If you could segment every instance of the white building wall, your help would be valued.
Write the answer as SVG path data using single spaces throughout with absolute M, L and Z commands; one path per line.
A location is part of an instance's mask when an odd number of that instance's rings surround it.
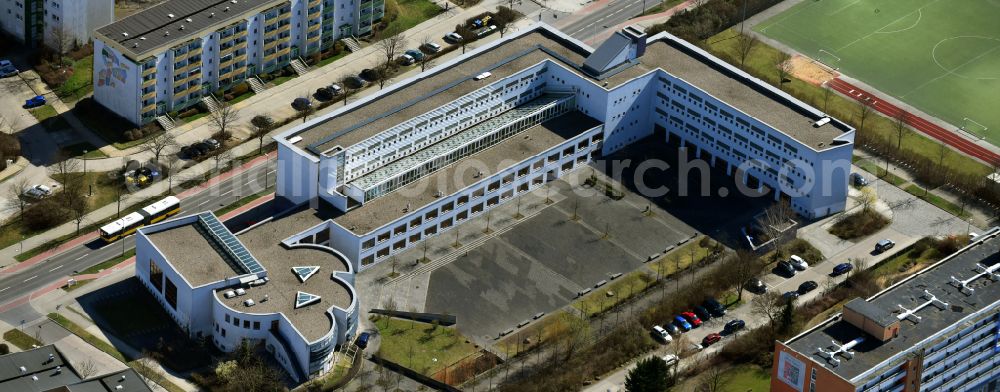
M 75 45 L 82 45 L 90 41 L 92 37 L 92 31 L 105 25 L 112 23 L 114 16 L 114 0 L 37 0 L 44 1 L 45 35 L 45 41 L 48 46 L 53 47 L 57 46 L 59 39 L 62 39 L 62 50 L 69 50 Z M 60 31 L 65 35 L 59 38 L 56 34 Z
M 140 67 L 112 47 L 106 45 L 100 40 L 94 40 L 94 55 L 93 78 L 94 96 L 97 102 L 126 119 L 136 123 L 140 123 L 141 87 L 141 71 Z
M 309 154 L 288 145 L 287 141 L 278 139 L 278 154 L 276 196 L 284 198 L 295 204 L 301 204 L 318 197 L 319 175 L 319 161 Z
M 25 38 L 25 13 L 24 0 L 0 0 L 0 28 L 17 39 L 23 41 Z

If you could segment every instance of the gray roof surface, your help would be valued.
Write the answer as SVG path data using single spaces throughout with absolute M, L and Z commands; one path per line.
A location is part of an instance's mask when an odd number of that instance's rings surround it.
M 70 392 L 151 392 L 152 390 L 133 369 L 129 368 L 124 370 L 96 377 L 79 383 L 66 386 L 66 390 Z M 116 389 L 119 385 L 123 389 Z
M 972 247 L 948 260 L 930 266 L 873 298 L 867 299 L 870 304 L 896 316 L 900 313 L 899 305 L 911 310 L 928 301 L 922 297 L 925 290 L 950 305 L 945 311 L 933 305 L 928 306 L 915 313 L 921 317 L 919 324 L 907 319 L 901 321 L 898 336 L 884 343 L 867 335 L 861 330 L 838 317 L 822 324 L 786 343 L 788 347 L 810 358 L 845 379 L 850 380 L 872 369 L 898 365 L 898 363 L 882 363 L 898 353 L 931 346 L 938 343 L 936 339 L 922 346 L 915 347 L 918 343 L 947 328 L 957 324 L 959 320 L 990 307 L 989 313 L 1000 311 L 1000 283 L 983 276 L 970 284 L 976 290 L 972 296 L 964 294 L 950 282 L 951 275 L 961 280 L 976 276 L 976 263 L 988 266 L 1000 263 L 1000 231 L 996 231 Z M 853 359 L 838 357 L 841 361 L 839 367 L 834 367 L 817 354 L 819 347 L 829 349 L 832 341 L 843 344 L 859 337 L 867 337 L 864 342 L 854 347 L 855 355 Z M 861 379 L 855 385 L 863 384 L 865 380 Z
M 599 73 L 609 68 L 611 61 L 633 42 L 621 32 L 615 32 L 594 51 L 583 63 L 584 67 Z
M 97 29 L 96 32 L 125 47 L 124 55 L 137 61 L 154 54 L 153 50 L 164 45 L 171 46 L 182 43 L 201 35 L 201 30 L 220 28 L 233 23 L 249 11 L 273 6 L 283 2 L 278 0 L 169 0 Z M 173 19 L 167 16 L 173 14 Z M 137 42 L 139 47 L 133 47 Z M 184 30 L 179 29 L 183 24 Z M 215 16 L 209 17 L 213 12 Z M 127 33 L 127 37 L 122 34 Z
M 844 308 L 853 310 L 878 324 L 880 326 L 887 327 L 899 320 L 887 310 L 877 306 L 869 302 L 862 298 L 856 298 L 846 303 Z
M 40 392 L 78 382 L 80 378 L 72 369 L 64 357 L 56 350 L 54 345 L 49 345 L 25 351 L 0 356 L 0 391 L 11 391 Z M 58 373 L 54 370 L 58 366 L 62 366 L 62 371 Z M 54 355 L 54 360 L 48 361 L 49 354 Z M 26 367 L 26 372 L 22 374 L 19 368 Z M 38 380 L 33 380 L 31 376 L 36 376 Z
M 409 211 L 416 211 L 437 199 L 435 195 L 438 191 L 446 195 L 488 178 L 494 173 L 504 170 L 532 156 L 546 150 L 602 123 L 578 111 L 573 111 L 523 131 L 491 147 L 466 157 L 405 186 L 353 209 L 334 218 L 335 222 L 359 235 L 367 233 L 399 218 L 408 213 L 403 210 L 409 205 Z M 476 172 L 473 168 L 482 169 L 482 176 L 476 176 Z
M 332 321 L 325 311 L 333 305 L 345 309 L 352 303 L 351 291 L 330 277 L 333 272 L 348 271 L 347 261 L 323 250 L 302 248 L 287 248 L 280 243 L 288 237 L 325 222 L 328 218 L 323 208 L 319 211 L 305 206 L 297 209 L 292 213 L 277 217 L 237 236 L 267 270 L 269 281 L 263 285 L 246 289 L 247 295 L 226 299 L 221 292 L 216 293 L 218 299 L 228 306 L 240 312 L 262 314 L 281 312 L 310 342 L 323 337 L 332 327 Z M 297 309 L 293 308 L 298 290 L 321 296 L 321 302 Z M 304 283 L 300 282 L 291 268 L 297 266 L 320 266 L 320 270 Z M 257 304 L 249 308 L 242 304 L 245 299 L 253 299 Z M 260 301 L 266 295 L 269 301 Z
M 198 222 L 195 218 L 191 223 L 164 230 L 151 233 L 147 233 L 148 238 L 163 254 L 166 258 L 189 283 L 194 287 L 200 286 L 244 274 L 235 270 L 230 262 L 230 257 L 218 247 L 213 240 L 201 233 L 197 227 Z

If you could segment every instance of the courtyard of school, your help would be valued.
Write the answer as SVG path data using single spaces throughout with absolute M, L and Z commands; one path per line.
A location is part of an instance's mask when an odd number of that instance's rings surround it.
M 609 288 L 618 279 L 634 278 L 639 271 L 655 278 L 658 263 L 647 263 L 653 258 L 704 233 L 732 247 L 742 246 L 740 228 L 752 221 L 753 216 L 774 202 L 772 196 L 754 197 L 740 196 L 722 166 L 710 170 L 709 195 L 678 196 L 678 149 L 651 138 L 563 175 L 560 179 L 428 240 L 358 275 L 363 307 L 455 315 L 459 332 L 481 344 L 490 344 L 503 333 L 516 331 L 527 322 L 566 307 L 583 292 L 605 281 Z M 636 168 L 649 159 L 658 159 L 670 165 L 666 170 L 655 168 L 641 171 L 641 179 L 636 179 Z M 686 171 L 689 190 L 701 189 L 701 171 Z M 582 309 L 588 306 L 600 307 L 602 302 L 576 302 L 577 310 L 594 314 L 598 309 Z M 649 189 L 668 189 L 666 193 L 647 198 Z

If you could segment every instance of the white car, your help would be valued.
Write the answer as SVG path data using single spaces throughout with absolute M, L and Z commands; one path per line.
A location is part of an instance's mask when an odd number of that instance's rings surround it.
M 666 362 L 667 366 L 671 366 L 677 364 L 679 361 L 679 357 L 676 355 L 672 354 L 668 354 L 662 357 L 662 359 Z
M 478 81 L 481 80 L 488 78 L 492 76 L 492 73 L 490 72 L 484 72 L 475 76 L 474 79 Z
M 808 268 L 808 264 L 805 260 L 800 257 L 796 255 L 791 255 L 788 261 L 796 270 L 802 271 Z
M 52 194 L 51 190 L 48 186 L 36 184 L 34 185 L 23 193 L 24 196 L 37 199 L 41 199 Z
M 662 326 L 657 325 L 653 327 L 653 332 L 654 336 L 666 343 L 672 342 L 672 338 L 670 335 Z

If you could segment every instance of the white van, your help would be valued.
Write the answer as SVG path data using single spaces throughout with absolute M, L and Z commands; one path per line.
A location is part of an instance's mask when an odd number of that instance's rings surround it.
M 658 325 L 653 327 L 653 333 L 655 337 L 667 343 L 671 342 L 672 338 L 668 332 L 662 327 Z

